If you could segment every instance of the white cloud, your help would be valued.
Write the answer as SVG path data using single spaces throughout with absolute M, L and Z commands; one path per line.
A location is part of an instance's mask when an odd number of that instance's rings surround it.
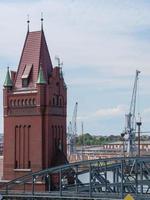
M 122 115 L 122 117 L 125 113 L 127 108 L 125 105 L 118 105 L 118 106 L 111 108 L 101 108 L 96 111 L 93 116 L 101 118 L 104 118 L 109 117 L 107 118 L 117 117 Z
M 90 120 L 94 119 L 95 120 L 96 118 L 100 120 L 105 120 L 107 118 L 114 118 L 114 117 L 116 118 L 122 116 L 126 115 L 124 114 L 127 113 L 127 106 L 125 105 L 116 105 L 118 106 L 114 107 L 108 108 L 110 107 L 104 108 L 100 108 L 96 110 L 96 111 L 92 113 L 93 112 L 89 113 L 88 114 L 88 111 L 86 115 L 78 116 L 77 120 L 79 121 L 86 120 Z

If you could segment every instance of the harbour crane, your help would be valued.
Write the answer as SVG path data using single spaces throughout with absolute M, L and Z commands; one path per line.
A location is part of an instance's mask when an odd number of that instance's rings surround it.
M 131 100 L 130 106 L 129 113 L 125 115 L 126 117 L 125 133 L 123 134 L 126 135 L 126 133 L 128 137 L 127 142 L 127 152 L 129 156 L 135 156 L 137 150 L 135 142 L 136 138 L 136 134 L 135 136 L 136 130 L 136 123 L 135 114 L 136 108 L 137 94 L 138 82 L 140 71 L 136 70 L 136 73 L 134 83 L 132 95 Z
M 76 153 L 76 145 L 77 129 L 77 116 L 78 102 L 76 102 L 74 108 L 72 119 L 69 123 L 68 130 L 68 154 L 70 155 L 74 153 Z

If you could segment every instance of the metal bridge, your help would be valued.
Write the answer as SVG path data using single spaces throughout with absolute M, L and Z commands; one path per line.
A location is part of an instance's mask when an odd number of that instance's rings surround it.
M 123 199 L 129 192 L 137 200 L 150 200 L 150 157 L 128 157 L 124 158 L 100 159 L 96 160 L 84 161 L 79 162 L 51 168 L 29 174 L 25 176 L 18 178 L 0 186 L 0 192 L 4 199 L 15 199 L 19 198 L 26 199 L 79 199 L 112 199 L 110 200 L 117 199 Z M 37 188 L 40 185 L 44 185 L 43 190 Z

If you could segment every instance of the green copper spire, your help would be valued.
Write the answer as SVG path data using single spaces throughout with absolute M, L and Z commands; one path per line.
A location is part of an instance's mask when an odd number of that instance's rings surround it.
M 4 87 L 12 87 L 13 85 L 13 83 L 11 79 L 9 71 L 9 66 L 7 69 L 6 79 L 5 77 Z
M 40 64 L 40 68 L 38 76 L 37 84 L 46 84 L 46 81 L 44 77 L 43 71 L 41 66 Z

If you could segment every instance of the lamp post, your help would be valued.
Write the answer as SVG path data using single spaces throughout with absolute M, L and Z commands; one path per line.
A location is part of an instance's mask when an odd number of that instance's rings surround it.
M 140 138 L 141 126 L 142 124 L 141 119 L 137 122 L 136 123 L 138 127 L 138 155 L 140 158 Z

